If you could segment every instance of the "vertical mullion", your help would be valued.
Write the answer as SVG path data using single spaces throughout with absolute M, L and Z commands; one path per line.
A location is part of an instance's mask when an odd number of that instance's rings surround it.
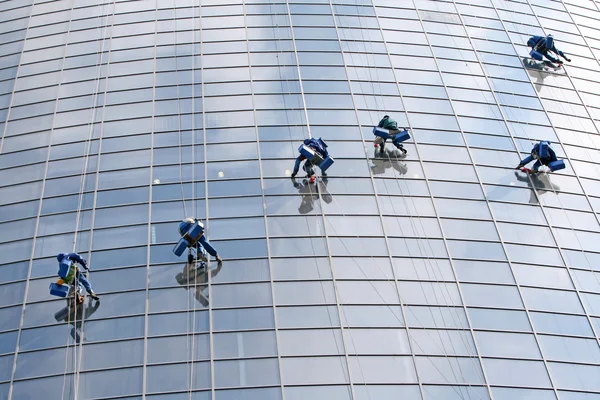
M 148 239 L 146 257 L 146 276 L 144 326 L 144 346 L 142 380 L 142 398 L 146 398 L 147 392 L 148 348 L 149 322 L 150 274 L 150 262 L 152 243 L 152 210 L 153 188 L 154 139 L 155 131 L 155 113 L 156 91 L 156 67 L 157 43 L 156 39 L 158 36 L 158 4 L 159 0 L 155 0 L 154 37 L 154 60 L 152 96 L 151 136 L 150 151 L 149 184 L 148 213 Z
M 246 35 L 246 46 L 250 84 L 254 122 L 259 172 L 259 178 L 261 186 L 261 194 L 263 209 L 263 221 L 265 228 L 265 237 L 267 252 L 267 260 L 269 272 L 269 281 L 271 292 L 272 309 L 274 321 L 275 342 L 277 355 L 279 378 L 280 382 L 279 386 L 282 400 L 285 400 L 285 393 L 283 389 L 283 382 L 284 380 L 282 368 L 280 348 L 280 343 L 274 286 L 273 271 L 271 260 L 272 253 L 269 238 L 269 231 L 264 187 L 264 177 L 262 165 L 262 160 L 260 148 L 260 140 L 256 110 L 255 95 L 253 81 L 252 66 L 248 33 L 248 28 L 246 8 L 246 0 L 242 0 L 243 13 L 244 17 L 244 27 Z

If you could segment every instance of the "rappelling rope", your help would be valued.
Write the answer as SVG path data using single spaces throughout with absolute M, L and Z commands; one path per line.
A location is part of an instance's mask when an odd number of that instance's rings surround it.
M 380 297 L 383 299 L 383 298 L 375 286 L 370 282 L 371 284 L 374 288 Z M 365 276 L 366 278 L 367 276 L 362 269 L 358 263 L 357 264 L 357 265 L 361 271 L 362 271 Z M 346 247 L 346 251 L 348 251 L 348 254 L 351 254 L 347 248 Z M 326 216 L 324 212 L 323 213 L 324 218 L 326 218 Z M 345 244 L 342 240 L 342 242 L 345 248 Z M 395 314 L 394 310 L 390 310 L 394 313 L 395 316 Z M 385 274 L 383 271 L 382 272 Z M 337 204 L 337 201 L 336 202 Z M 339 208 L 339 205 L 338 206 Z M 384 302 L 385 304 L 385 301 Z M 435 341 L 434 342 L 435 344 Z

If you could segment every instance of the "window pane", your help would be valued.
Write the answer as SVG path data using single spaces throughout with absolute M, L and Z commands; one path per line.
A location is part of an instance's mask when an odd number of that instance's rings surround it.
M 213 337 L 214 357 L 219 358 L 240 358 L 253 357 L 272 356 L 276 355 L 275 335 L 274 331 L 268 331 L 264 332 L 243 332 L 215 334 Z
M 500 357 L 512 357 L 541 358 L 539 350 L 534 336 L 529 334 L 502 333 L 496 332 L 476 332 L 475 335 L 479 348 L 480 352 L 483 356 Z
M 494 359 L 484 359 L 483 361 L 486 371 L 489 383 L 493 385 L 520 386 L 530 386 L 549 387 L 551 386 L 547 371 L 543 363 L 535 361 L 502 360 Z
M 279 351 L 282 356 L 319 355 L 336 355 L 344 353 L 344 342 L 342 338 L 341 330 L 320 329 L 322 330 L 285 330 L 279 332 Z
M 308 358 L 284 358 L 280 361 L 283 374 L 284 385 L 309 384 L 339 384 L 348 383 L 348 374 L 345 359 L 342 357 L 312 357 Z

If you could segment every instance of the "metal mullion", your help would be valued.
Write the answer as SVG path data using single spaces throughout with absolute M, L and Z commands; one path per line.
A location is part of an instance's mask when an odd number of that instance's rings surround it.
M 151 234 L 152 224 L 152 201 L 153 183 L 154 141 L 155 119 L 154 111 L 156 98 L 156 69 L 154 67 L 153 76 L 152 99 L 151 132 L 149 178 L 148 216 L 148 237 L 146 257 L 146 276 L 144 322 L 144 335 L 142 375 L 142 398 L 146 398 L 147 392 L 148 349 L 149 319 L 150 275 Z M 156 42 L 158 22 L 157 18 L 158 10 L 158 0 L 155 0 L 154 35 L 155 35 L 154 46 L 154 66 L 156 67 L 156 62 L 157 42 Z
M 260 146 L 260 140 L 257 117 L 256 115 L 255 94 L 253 86 L 252 64 L 250 54 L 246 8 L 246 0 L 242 0 L 244 23 L 244 27 L 246 35 L 246 46 L 249 71 L 250 87 L 252 100 L 256 139 L 257 153 L 259 169 L 259 178 L 261 185 L 261 195 L 263 207 L 263 220 L 265 228 L 265 237 L 267 252 L 267 260 L 269 271 L 269 282 L 271 289 L 272 312 L 273 312 L 276 350 L 277 354 L 279 377 L 280 382 L 279 387 L 282 400 L 285 400 L 284 379 L 282 368 L 280 346 L 280 341 L 275 297 L 273 271 L 271 260 L 271 251 L 266 204 L 265 200 L 264 183 L 264 179 Z
M 301 97 L 302 99 L 302 105 L 305 117 L 305 123 L 309 138 L 312 137 L 309 121 L 308 113 L 305 96 L 302 80 L 300 65 L 296 43 L 293 24 L 292 19 L 291 8 L 290 10 L 289 0 L 285 0 L 285 6 L 287 11 L 287 15 L 289 19 L 289 26 L 295 60 L 295 64 L 297 71 Z M 286 112 L 287 115 L 287 109 Z
M 407 322 L 405 306 L 398 285 L 398 279 L 396 275 L 396 271 L 394 265 L 394 260 L 389 242 L 389 237 L 386 230 L 381 204 L 376 185 L 374 176 L 370 172 L 369 177 L 371 181 L 377 206 L 379 219 L 381 224 L 389 260 L 394 283 L 394 287 L 400 304 L 400 308 L 404 324 L 404 328 L 407 334 L 408 344 L 419 389 L 422 400 L 424 397 L 422 383 L 416 362 L 416 355 L 413 349 L 413 345 L 410 334 L 410 329 Z M 345 58 L 343 57 L 344 66 L 348 80 L 351 95 L 358 122 L 360 121 L 353 91 L 348 72 L 348 67 Z M 341 40 L 339 33 L 332 0 L 329 0 L 340 48 L 343 56 L 344 52 Z M 360 27 L 357 29 L 363 29 L 361 21 L 362 16 L 358 10 L 361 6 L 357 5 L 357 10 Z M 375 5 L 371 2 L 378 24 L 379 30 L 382 34 Z M 359 122 L 359 128 L 364 147 L 365 140 L 363 131 Z M 383 39 L 388 59 L 390 59 L 385 40 Z M 404 107 L 404 100 L 399 91 L 398 92 L 402 103 Z M 373 96 L 376 97 L 378 95 L 373 90 Z M 365 50 L 366 55 L 373 54 Z M 366 151 L 365 154 L 368 160 L 368 154 Z M 406 196 L 398 196 L 404 199 Z M 406 114 L 406 109 L 404 108 L 404 113 Z M 390 280 L 381 280 L 387 282 Z M 367 64 L 367 68 L 371 67 Z
M 201 98 L 202 108 L 201 106 L 203 141 L 203 153 L 204 173 L 205 223 L 207 231 L 209 224 L 209 201 L 208 178 L 208 161 L 207 157 L 206 124 L 205 99 L 205 89 L 203 52 L 204 48 L 203 38 L 202 9 L 202 0 L 198 0 L 198 32 L 199 37 L 201 89 Z M 215 385 L 215 353 L 214 349 L 213 306 L 213 301 L 210 300 L 207 308 L 209 327 L 208 326 L 209 344 L 209 361 L 210 365 L 211 395 L 212 400 L 216 400 Z M 209 299 L 213 299 L 212 288 L 212 280 L 209 272 L 208 277 L 209 281 L 208 286 Z M 193 117 L 192 128 L 195 132 L 196 127 L 195 121 Z M 195 45 L 193 45 L 192 53 L 195 60 Z M 194 40 L 196 33 L 195 22 L 193 27 L 194 35 Z M 196 83 L 192 86 L 194 97 Z M 194 193 L 195 182 L 192 183 L 193 197 Z M 196 72 L 196 66 L 194 60 L 194 73 Z M 195 142 L 191 145 L 195 147 Z M 196 6 L 194 1 L 194 8 Z
M 587 309 L 580 295 L 580 292 L 575 283 L 576 282 L 573 276 L 571 269 L 568 265 L 567 260 L 562 249 L 562 246 L 558 245 L 557 236 L 554 229 L 550 223 L 550 220 L 545 209 L 545 207 L 540 200 L 539 206 L 543 213 L 553 238 L 556 244 L 556 247 L 559 251 L 559 253 L 573 285 L 573 287 L 578 296 L 580 302 L 585 315 L 597 341 L 600 346 L 600 341 L 599 332 L 597 332 L 592 321 L 590 314 Z M 582 189 L 583 194 L 586 198 L 591 209 L 597 221 L 600 223 L 600 219 L 594 210 L 594 209 L 588 195 L 583 189 L 583 185 L 581 184 L 581 180 L 575 170 L 572 171 L 574 175 Z M 552 129 L 556 132 L 556 130 L 541 99 L 540 98 L 540 103 Z M 528 4 L 532 11 L 534 16 L 539 24 L 539 20 L 532 6 L 528 2 Z M 517 48 L 512 40 L 509 35 L 509 39 L 516 53 Z M 516 141 L 509 129 L 510 135 L 517 150 Z M 557 134 L 557 139 L 560 145 L 564 148 L 561 139 Z M 565 156 L 570 164 L 570 159 L 569 155 L 565 152 Z M 504 21 L 499 17 L 500 22 L 504 25 Z M 559 200 L 561 207 L 560 207 L 564 212 L 564 208 Z M 585 254 L 582 246 L 581 252 Z M 575 231 L 573 227 L 571 227 L 571 231 Z M 532 328 L 536 331 L 532 323 Z M 539 26 L 543 29 L 541 23 Z M 527 313 L 529 318 L 530 320 L 529 313 Z M 550 373 L 549 369 L 548 371 L 549 375 Z M 561 87 L 557 89 L 562 89 Z M 536 191 L 536 196 L 538 196 Z

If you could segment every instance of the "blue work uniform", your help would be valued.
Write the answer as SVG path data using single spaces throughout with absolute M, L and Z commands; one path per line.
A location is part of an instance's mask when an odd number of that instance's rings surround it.
M 56 256 L 59 263 L 58 275 L 66 284 L 73 285 L 76 281 L 80 282 L 89 294 L 93 294 L 93 290 L 90 282 L 86 279 L 85 275 L 81 273 L 79 268 L 74 264 L 76 263 L 80 264 L 84 269 L 88 269 L 86 261 L 81 256 L 76 253 L 60 253 Z
M 554 151 L 551 147 L 548 147 L 548 157 L 539 157 L 539 151 L 540 143 L 537 143 L 533 148 L 530 155 L 524 159 L 520 162 L 518 167 L 522 167 L 529 163 L 535 159 L 538 161 L 533 165 L 532 170 L 537 172 L 539 168 L 542 165 L 548 166 L 548 164 L 554 161 L 558 161 L 556 155 Z
M 203 231 L 201 237 L 194 243 L 190 246 L 196 250 L 199 255 L 203 253 L 201 248 L 203 247 L 208 253 L 214 257 L 217 257 L 217 251 L 210 243 L 206 238 Z M 180 234 L 185 233 L 193 225 L 191 217 L 186 221 L 185 219 L 179 226 L 179 230 Z M 194 222 L 199 220 L 195 219 Z
M 542 36 L 534 36 L 529 39 L 527 43 L 528 46 L 532 47 L 532 49 L 540 53 L 544 56 L 550 61 L 554 63 L 560 63 L 560 59 L 555 58 L 548 53 L 552 52 L 563 57 L 568 61 L 570 61 L 563 52 L 559 50 L 555 47 L 553 37 L 550 35 L 546 37 Z
M 311 148 L 321 155 L 323 159 L 327 158 L 329 154 L 327 150 L 327 144 L 320 138 L 317 139 L 311 138 L 309 139 L 305 139 L 303 143 L 307 146 Z M 305 164 L 303 167 L 304 171 L 307 172 L 308 176 L 312 176 L 314 174 L 313 163 L 301 154 L 296 158 L 296 159 L 292 175 L 296 175 L 299 171 L 300 165 L 303 160 L 306 160 Z

